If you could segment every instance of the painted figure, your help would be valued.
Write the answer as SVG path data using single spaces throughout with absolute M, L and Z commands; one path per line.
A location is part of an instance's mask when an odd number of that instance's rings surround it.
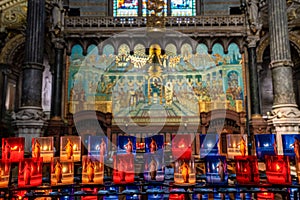
M 188 164 L 184 161 L 182 165 L 181 164 L 182 175 L 184 182 L 185 183 L 189 183 L 189 168 Z
M 56 178 L 57 179 L 57 183 L 62 183 L 62 165 L 58 159 L 57 161 L 54 169 Z
M 24 174 L 24 179 L 25 185 L 30 185 L 31 171 L 31 167 L 29 163 L 27 162 L 29 161 L 25 161 L 25 166 L 23 170 Z
M 125 176 L 126 174 L 125 169 L 126 171 L 126 166 L 125 166 L 123 161 L 120 157 L 118 165 L 118 172 L 120 179 L 120 181 L 125 181 Z
M 94 163 L 91 159 L 88 161 L 87 168 L 87 173 L 89 182 L 94 182 L 94 174 L 95 168 Z
M 40 156 L 40 150 L 41 146 L 38 140 L 35 140 L 35 142 L 33 150 L 33 157 L 35 158 L 39 158 Z
M 300 143 L 299 138 L 298 140 L 295 136 L 294 139 L 294 143 L 290 145 L 294 147 L 295 159 L 296 157 L 297 161 L 300 161 L 299 158 L 300 160 Z
M 67 139 L 67 143 L 65 147 L 65 148 L 67 155 L 67 159 L 71 159 L 73 155 L 73 143 L 68 137 Z
M 244 138 L 242 136 L 241 139 L 239 146 L 240 146 L 240 151 L 242 156 L 245 156 L 246 154 L 246 142 Z
M 106 151 L 106 143 L 104 139 L 105 138 L 101 138 L 100 149 L 100 159 L 104 159 L 104 158 Z
M 11 148 L 8 142 L 6 141 L 5 140 L 4 151 L 4 159 L 8 160 L 9 158 L 10 160 Z
M 152 138 L 151 137 L 151 142 L 149 146 L 150 151 L 151 153 L 155 153 L 155 152 L 157 149 L 157 145 L 156 141 Z
M 130 138 L 128 138 L 128 141 L 126 145 L 124 145 L 127 153 L 129 153 L 129 154 L 133 152 L 133 146 L 132 142 Z
M 219 161 L 219 162 L 217 166 L 219 176 L 220 176 L 221 181 L 224 181 L 225 180 L 224 165 L 224 164 L 220 158 Z
M 156 180 L 157 167 L 157 163 L 155 159 L 152 157 L 151 162 L 149 164 L 149 169 L 151 180 Z

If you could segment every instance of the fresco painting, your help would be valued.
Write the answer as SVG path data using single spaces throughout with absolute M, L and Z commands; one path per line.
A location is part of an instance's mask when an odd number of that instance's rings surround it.
M 182 45 L 180 54 L 176 54 L 177 50 L 174 44 L 171 43 L 166 45 L 166 50 L 162 49 L 158 44 L 151 45 L 149 49 L 145 48 L 142 44 L 137 44 L 132 52 L 127 44 L 121 44 L 115 53 L 115 48 L 110 44 L 105 44 L 100 52 L 99 47 L 92 45 L 87 49 L 88 55 L 83 57 L 83 51 L 80 45 L 73 46 L 70 58 L 70 64 L 68 67 L 68 98 L 69 112 L 74 113 L 83 110 L 99 110 L 105 112 L 112 112 L 115 117 L 123 117 L 127 116 L 136 117 L 148 117 L 150 109 L 164 107 L 168 117 L 185 116 L 196 116 L 201 112 L 222 108 L 234 110 L 238 112 L 244 111 L 244 87 L 243 83 L 242 58 L 238 46 L 234 43 L 230 44 L 226 55 L 222 45 L 217 43 L 213 46 L 211 55 L 208 53 L 208 49 L 205 44 L 199 43 L 194 54 L 191 45 L 186 43 Z M 162 115 L 159 111 L 156 115 Z

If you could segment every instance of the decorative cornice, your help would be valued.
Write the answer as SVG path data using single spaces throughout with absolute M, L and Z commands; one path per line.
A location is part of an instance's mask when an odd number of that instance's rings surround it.
M 193 16 L 165 17 L 165 26 L 170 29 L 184 33 L 197 34 L 197 36 L 208 35 L 214 33 L 216 37 L 221 36 L 245 36 L 246 32 L 245 15 L 226 15 L 224 16 Z M 65 16 L 64 31 L 65 36 L 78 37 L 85 37 L 90 34 L 94 34 L 94 37 L 99 37 L 104 35 L 111 36 L 111 33 L 122 32 L 134 28 L 139 28 L 146 27 L 147 22 L 146 17 L 77 17 L 71 17 Z

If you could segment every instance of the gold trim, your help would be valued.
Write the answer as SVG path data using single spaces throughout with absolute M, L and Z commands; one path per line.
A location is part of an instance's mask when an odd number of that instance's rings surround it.
M 56 121 L 61 121 L 63 119 L 59 116 L 55 116 L 51 118 L 51 120 Z
M 250 116 L 252 117 L 250 118 L 255 119 L 261 119 L 262 118 L 261 114 L 254 114 Z

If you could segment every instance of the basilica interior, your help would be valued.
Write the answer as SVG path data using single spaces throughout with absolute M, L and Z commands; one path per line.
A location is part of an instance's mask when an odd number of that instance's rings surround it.
M 297 185 L 300 180 L 300 110 L 300 0 L 125 0 L 1 0 L 0 5 L 0 95 L 0 130 L 2 142 L 2 155 L 0 165 L 0 199 L 2 189 L 14 183 L 19 187 L 50 185 L 48 189 L 57 193 L 32 193 L 34 197 L 65 197 L 72 199 L 74 195 L 83 199 L 119 199 L 125 194 L 125 199 L 298 199 L 300 195 Z M 234 184 L 245 184 L 246 170 L 252 171 L 250 183 L 252 188 L 258 188 L 261 193 L 253 190 L 240 191 Z M 26 167 L 39 156 L 44 160 L 34 161 L 43 169 L 31 170 L 31 182 L 26 177 Z M 277 177 L 278 170 L 272 171 L 273 162 L 284 163 L 283 176 Z M 8 188 L 9 198 L 26 197 L 25 193 Z M 90 190 L 80 190 L 81 183 L 98 184 Z M 92 177 L 88 174 L 92 162 L 96 173 Z M 231 195 L 227 194 L 232 187 L 239 191 Z M 59 164 L 64 169 L 62 174 L 57 174 Z M 96 162 L 91 157 L 93 152 L 99 157 Z M 203 189 L 202 184 L 211 186 L 209 191 Z M 277 185 L 278 191 L 272 192 L 272 185 Z M 219 173 L 226 165 L 226 174 Z M 155 161 L 155 174 L 151 169 Z M 6 164 L 9 160 L 11 164 L 9 170 Z M 69 195 L 62 192 L 65 188 Z M 15 167 L 20 173 L 14 173 Z M 154 146 L 156 153 L 152 155 Z M 111 194 L 110 190 L 118 191 Z M 126 192 L 131 191 L 131 197 Z M 23 147 L 17 148 L 20 143 Z

